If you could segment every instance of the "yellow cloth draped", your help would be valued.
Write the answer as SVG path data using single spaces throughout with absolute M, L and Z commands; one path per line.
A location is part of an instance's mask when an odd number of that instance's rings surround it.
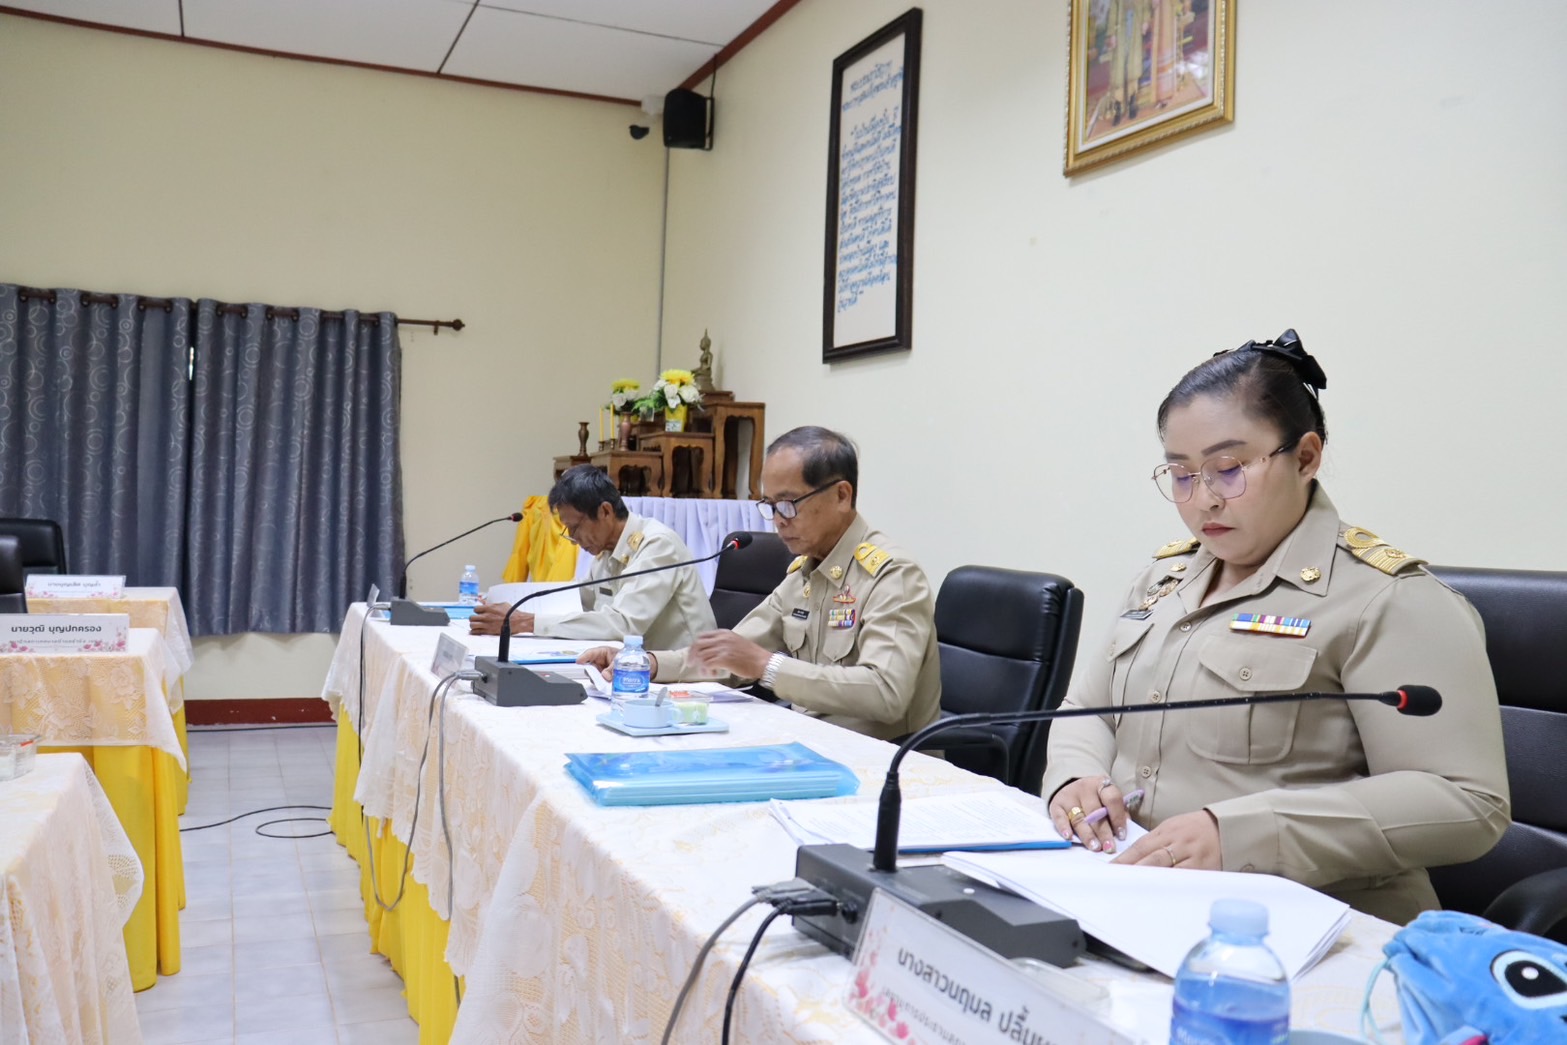
M 404 982 L 410 1016 L 420 1025 L 419 1045 L 441 1045 L 449 1040 L 457 1015 L 456 981 L 445 957 L 449 926 L 433 910 L 426 887 L 414 880 L 411 863 L 403 897 L 390 912 L 382 909 L 371 886 L 372 874 L 381 898 L 390 904 L 397 895 L 407 851 L 385 822 L 372 818 L 367 823 L 361 806 L 353 798 L 359 771 L 358 738 L 346 715 L 338 716 L 336 766 L 330 828 L 359 865 L 371 950 L 387 957 Z
M 564 533 L 563 527 L 548 506 L 547 497 L 535 495 L 527 498 L 523 507 L 523 520 L 519 523 L 513 550 L 503 573 L 503 581 L 507 583 L 526 581 L 570 581 L 574 578 L 579 548 Z
M 152 987 L 158 976 L 178 974 L 181 966 L 179 911 L 186 905 L 178 817 L 183 811 L 188 791 L 188 776 L 171 754 L 149 746 L 68 746 L 40 748 L 44 752 L 77 752 L 86 758 L 142 863 L 145 882 L 142 895 L 125 926 L 124 934 L 133 990 L 140 991 Z M 173 715 L 181 748 L 189 754 L 184 708 Z

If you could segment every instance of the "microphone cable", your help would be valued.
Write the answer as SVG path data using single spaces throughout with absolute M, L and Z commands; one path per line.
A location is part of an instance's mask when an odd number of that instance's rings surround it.
M 726 1003 L 722 1042 L 727 1042 L 734 1001 L 748 965 L 763 935 L 777 917 L 784 914 L 827 915 L 838 911 L 838 901 L 823 891 L 797 878 L 788 881 L 752 888 L 753 896 L 738 907 L 712 932 L 699 950 L 685 981 L 677 994 L 659 1045 L 669 1045 L 674 1029 L 705 962 L 721 935 L 751 908 L 761 904 L 771 904 L 773 909 L 758 929 L 731 985 Z

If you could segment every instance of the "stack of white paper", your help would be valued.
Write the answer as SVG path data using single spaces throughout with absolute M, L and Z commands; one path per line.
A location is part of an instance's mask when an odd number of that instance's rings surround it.
M 1293 979 L 1311 967 L 1324 955 L 1349 922 L 1349 906 L 1301 884 L 1273 875 L 1113 865 L 1080 853 L 995 853 L 947 854 L 942 862 L 964 873 L 1074 917 L 1086 933 L 1173 978 L 1189 949 L 1209 934 L 1207 920 L 1213 900 L 1229 898 L 1253 900 L 1268 908 L 1270 931 L 1266 941 Z
M 542 595 L 525 603 L 520 612 L 535 613 L 583 613 L 581 590 L 568 590 Z M 546 582 L 514 582 L 493 585 L 485 594 L 485 603 L 512 604 L 525 595 L 546 591 L 560 585 Z
M 907 799 L 902 803 L 898 851 L 908 853 L 929 853 L 959 850 L 1060 849 L 1068 847 L 1045 814 L 1039 800 L 1000 790 Z M 770 812 L 798 844 L 804 845 L 841 843 L 869 849 L 874 845 L 879 802 L 838 803 L 779 801 L 770 802 Z

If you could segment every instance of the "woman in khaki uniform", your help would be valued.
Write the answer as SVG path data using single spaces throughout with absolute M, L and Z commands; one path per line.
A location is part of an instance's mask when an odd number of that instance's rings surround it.
M 1064 720 L 1053 725 L 1042 792 L 1058 830 L 1110 852 L 1124 836 L 1127 791 L 1146 791 L 1132 818 L 1151 832 L 1117 857 L 1118 863 L 1278 873 L 1399 924 L 1438 904 L 1424 867 L 1474 860 L 1495 844 L 1509 821 L 1509 803 L 1497 699 L 1478 616 L 1467 602 L 1424 571 L 1421 563 L 1343 520 L 1316 480 L 1327 432 L 1317 394 L 1327 379 L 1289 330 L 1276 342 L 1250 343 L 1194 367 L 1167 396 L 1157 416 L 1166 459 L 1153 477 L 1194 537 L 1161 547 L 1127 593 L 1107 651 L 1085 653 L 1064 706 L 1088 707 L 1296 691 L 1381 692 L 1416 683 L 1437 688 L 1444 706 L 1430 718 L 1411 718 L 1378 703 L 1322 701 Z M 1107 819 L 1087 821 L 1103 805 Z

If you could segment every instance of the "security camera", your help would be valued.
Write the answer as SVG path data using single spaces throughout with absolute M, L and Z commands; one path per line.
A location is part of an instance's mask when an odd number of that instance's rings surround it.
M 633 140 L 640 140 L 646 137 L 650 131 L 650 127 L 639 125 L 630 125 L 629 130 L 630 135 Z

